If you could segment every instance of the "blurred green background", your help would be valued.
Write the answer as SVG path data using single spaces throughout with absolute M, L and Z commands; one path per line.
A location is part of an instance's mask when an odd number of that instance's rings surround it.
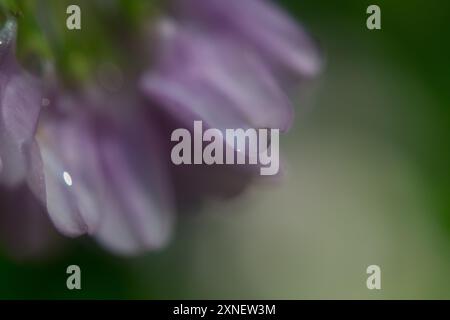
M 322 76 L 299 99 L 295 128 L 281 139 L 286 169 L 284 180 L 276 185 L 255 185 L 240 199 L 226 203 L 211 203 L 200 214 L 180 218 L 172 244 L 163 251 L 127 259 L 111 256 L 85 239 L 73 241 L 61 255 L 39 261 L 18 261 L 0 254 L 0 298 L 117 298 L 121 299 L 212 298 L 261 298 L 284 299 L 317 298 L 400 298 L 450 298 L 450 155 L 449 150 L 450 112 L 450 2 L 442 0 L 418 1 L 346 1 L 287 0 L 279 2 L 305 25 L 319 42 L 326 57 L 326 67 Z M 82 290 L 73 292 L 66 290 L 66 266 L 76 264 L 82 268 Z M 366 9 L 369 4 L 379 4 L 382 14 L 382 30 L 371 31 L 366 28 Z M 367 290 L 366 285 L 366 267 L 372 264 L 380 265 L 382 272 L 382 290 Z

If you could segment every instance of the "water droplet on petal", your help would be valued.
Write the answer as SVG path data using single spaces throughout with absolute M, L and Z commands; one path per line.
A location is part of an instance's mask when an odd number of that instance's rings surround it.
M 72 186 L 73 183 L 72 178 L 70 174 L 68 172 L 64 171 L 63 173 L 63 177 L 64 181 L 68 186 Z

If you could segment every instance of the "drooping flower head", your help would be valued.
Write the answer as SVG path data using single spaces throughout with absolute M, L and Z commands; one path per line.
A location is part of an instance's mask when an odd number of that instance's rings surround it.
M 133 24 L 127 38 L 125 30 L 117 33 L 112 28 L 106 40 L 116 42 L 111 47 L 125 47 L 120 64 L 106 63 L 114 73 L 101 72 L 101 78 L 87 72 L 79 79 L 63 69 L 72 56 L 79 57 L 80 52 L 68 54 L 59 46 L 64 42 L 48 34 L 48 23 L 44 28 L 49 42 L 54 42 L 56 61 L 49 61 L 56 68 L 50 76 L 33 77 L 18 63 L 15 52 L 17 25 L 13 19 L 8 20 L 0 33 L 0 194 L 0 206 L 9 213 L 0 216 L 1 227 L 15 225 L 14 221 L 37 221 L 36 211 L 45 212 L 52 223 L 61 234 L 72 237 L 88 234 L 116 254 L 132 254 L 160 248 L 167 244 L 172 233 L 175 215 L 183 210 L 183 203 L 197 203 L 208 197 L 220 195 L 234 195 L 242 191 L 254 178 L 256 171 L 249 166 L 175 166 L 170 161 L 170 131 L 179 127 L 191 129 L 193 121 L 201 120 L 207 128 L 216 128 L 223 131 L 229 128 L 246 128 L 288 130 L 293 120 L 293 104 L 289 93 L 297 83 L 316 76 L 321 66 L 318 51 L 306 32 L 270 2 L 262 0 L 172 0 L 166 12 L 161 9 L 158 17 L 152 14 L 152 33 L 139 32 L 139 24 Z M 107 15 L 124 6 L 124 2 L 113 1 L 109 7 L 101 7 Z M 22 195 L 25 202 L 15 208 L 13 198 L 3 196 L 11 193 Z M 91 65 L 85 51 L 78 61 L 78 66 Z M 144 45 L 131 42 L 140 34 Z M 41 230 L 46 230 L 48 222 L 35 224 Z M 146 56 L 142 47 L 150 47 L 152 52 Z M 19 241 L 13 236 L 8 236 L 9 242 Z M 90 44 L 95 44 L 95 37 L 89 37 Z M 131 0 L 137 5 L 144 3 L 139 0 Z M 150 19 L 141 12 L 140 19 Z M 22 214 L 21 219 L 14 220 L 16 214 Z M 86 6 L 98 6 L 90 1 Z

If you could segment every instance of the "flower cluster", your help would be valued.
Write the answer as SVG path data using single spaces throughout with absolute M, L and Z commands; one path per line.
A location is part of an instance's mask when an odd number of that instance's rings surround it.
M 147 59 L 142 64 L 149 67 L 128 73 L 127 67 L 105 64 L 99 67 L 95 78 L 76 90 L 61 84 L 56 73 L 37 78 L 27 73 L 15 58 L 17 23 L 10 17 L 0 32 L 0 228 L 2 236 L 15 250 L 38 251 L 52 242 L 47 217 L 61 234 L 71 237 L 89 234 L 110 250 L 119 254 L 133 254 L 162 247 L 169 240 L 176 214 L 210 196 L 230 196 L 240 192 L 252 179 L 255 170 L 234 166 L 203 166 L 177 167 L 170 163 L 170 131 L 178 127 L 190 127 L 195 120 L 201 120 L 208 127 L 223 130 L 227 128 L 262 128 L 288 130 L 293 119 L 293 108 L 288 94 L 299 82 L 312 78 L 320 72 L 321 61 L 314 43 L 302 28 L 271 3 L 264 0 L 173 0 L 162 15 L 152 21 L 152 28 L 143 36 L 152 54 L 129 53 L 130 59 Z

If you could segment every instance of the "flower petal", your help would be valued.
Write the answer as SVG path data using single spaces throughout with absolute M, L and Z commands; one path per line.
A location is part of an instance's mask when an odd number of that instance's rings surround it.
M 38 138 L 43 160 L 43 166 L 45 178 L 46 194 L 45 201 L 50 217 L 59 231 L 68 236 L 78 236 L 85 233 L 94 233 L 98 226 L 101 214 L 96 198 L 100 190 L 98 183 L 101 179 L 94 133 L 83 118 L 72 117 L 67 119 L 61 118 L 51 119 L 46 121 Z
M 14 21 L 8 21 L 4 27 L 0 32 L 0 155 L 2 166 L 0 173 L 0 183 L 11 186 L 17 185 L 25 179 L 27 172 L 27 166 L 29 162 L 26 155 L 30 152 L 28 149 L 34 142 L 34 137 L 41 107 L 41 89 L 37 80 L 22 70 L 15 59 L 15 47 L 16 25 Z
M 231 34 L 237 39 L 241 39 L 243 43 L 249 44 L 273 63 L 288 72 L 292 71 L 301 77 L 309 77 L 317 75 L 321 68 L 322 63 L 319 52 L 312 40 L 302 27 L 291 19 L 275 5 L 265 0 L 175 0 L 179 14 L 196 24 L 203 24 L 204 28 L 212 29 Z
M 153 128 L 135 119 L 133 123 L 106 126 L 102 128 L 99 140 L 99 148 L 102 159 L 102 165 L 107 183 L 105 191 L 105 198 L 103 203 L 106 214 L 98 231 L 97 238 L 103 245 L 120 254 L 131 254 L 161 247 L 167 243 L 171 234 L 173 223 L 173 207 L 172 192 L 170 188 L 166 163 L 164 163 L 161 153 L 159 138 Z
M 122 116 L 104 113 L 110 110 L 121 110 L 116 107 L 117 101 L 110 101 L 104 97 L 84 100 L 62 97 L 54 104 L 64 106 L 63 116 L 51 115 L 43 120 L 38 137 L 44 165 L 46 192 L 46 202 L 50 217 L 59 231 L 68 236 L 76 236 L 88 233 L 94 236 L 106 247 L 119 254 L 130 254 L 163 246 L 168 240 L 171 233 L 173 221 L 173 212 L 170 187 L 168 181 L 167 165 L 163 162 L 156 133 L 147 123 L 141 122 L 138 115 Z M 110 109 L 102 108 L 110 102 Z M 127 112 L 133 109 L 121 109 Z
M 181 28 L 175 25 L 167 26 L 167 20 L 163 29 L 172 28 L 170 34 L 163 30 L 164 42 L 155 69 L 145 75 L 142 81 L 143 90 L 149 97 L 156 101 L 176 117 L 191 126 L 194 120 L 203 120 L 206 126 L 217 128 L 223 130 L 227 128 L 274 128 L 285 130 L 290 126 L 293 116 L 293 109 L 288 98 L 278 84 L 264 64 L 258 57 L 240 48 L 230 38 L 215 39 L 208 34 Z

